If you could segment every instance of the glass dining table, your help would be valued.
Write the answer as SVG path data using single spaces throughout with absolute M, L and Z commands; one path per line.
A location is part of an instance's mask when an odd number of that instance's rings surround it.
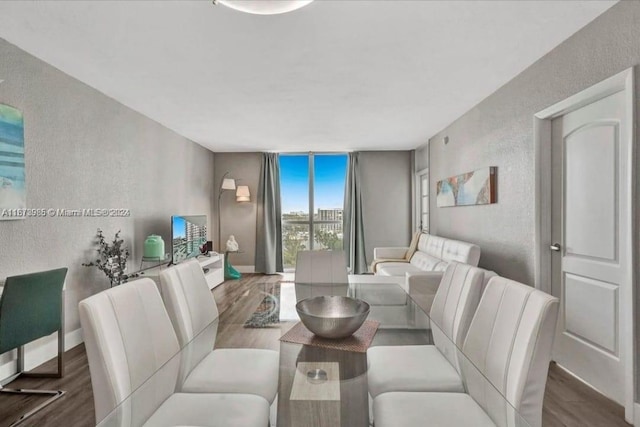
M 454 351 L 459 365 L 466 364 L 467 370 L 474 365 L 455 344 L 449 340 L 438 325 L 428 317 L 435 295 L 430 292 L 407 289 L 402 281 L 365 276 L 349 276 L 349 283 L 311 283 L 256 281 L 239 291 L 234 303 L 141 386 L 135 391 L 98 425 L 104 427 L 144 425 L 144 414 L 137 414 L 136 408 L 145 406 L 145 394 L 153 392 L 154 376 L 163 377 L 163 371 L 179 365 L 181 373 L 175 392 L 180 392 L 181 380 L 197 361 L 189 360 L 195 347 L 208 346 L 212 348 L 265 348 L 280 351 L 278 395 L 272 407 L 270 425 L 274 427 L 364 427 L 372 425 L 372 401 L 368 392 L 367 377 L 367 355 L 364 349 L 357 351 L 284 341 L 279 339 L 300 322 L 296 309 L 296 303 L 307 298 L 332 295 L 347 296 L 365 301 L 371 306 L 367 320 L 377 322 L 377 329 L 369 346 L 432 345 L 434 333 L 443 345 Z M 484 395 L 493 408 L 490 415 L 493 425 L 523 427 L 529 426 L 515 409 L 477 368 L 475 377 L 484 379 Z M 310 373 L 320 369 L 327 374 L 321 381 L 313 378 Z M 425 420 L 424 425 L 429 426 L 429 420 Z

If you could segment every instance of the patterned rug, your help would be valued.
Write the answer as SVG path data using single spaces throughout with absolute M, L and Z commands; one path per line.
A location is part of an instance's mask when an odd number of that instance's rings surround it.
M 244 326 L 246 328 L 267 328 L 280 323 L 280 286 L 278 283 L 274 283 L 272 288 L 265 291 L 263 300 L 249 318 L 245 321 Z

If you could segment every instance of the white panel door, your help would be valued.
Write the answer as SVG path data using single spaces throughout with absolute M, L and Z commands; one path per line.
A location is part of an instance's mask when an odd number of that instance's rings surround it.
M 620 297 L 625 287 L 631 286 L 628 270 L 630 263 L 630 210 L 629 201 L 631 192 L 628 163 L 631 149 L 625 123 L 625 92 L 618 92 L 552 120 L 552 242 L 552 293 L 560 298 L 561 304 L 554 354 L 556 362 L 619 403 L 624 405 L 624 347 L 621 343 L 622 314 L 620 308 Z

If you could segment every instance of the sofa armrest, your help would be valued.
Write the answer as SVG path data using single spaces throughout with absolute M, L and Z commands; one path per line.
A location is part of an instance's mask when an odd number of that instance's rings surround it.
M 406 290 L 410 295 L 417 294 L 425 295 L 426 294 L 435 294 L 439 287 L 442 278 L 444 274 L 444 271 L 425 271 L 420 273 L 410 272 L 406 272 Z
M 383 259 L 400 259 L 404 258 L 409 248 L 407 247 L 379 247 L 374 249 L 374 260 Z

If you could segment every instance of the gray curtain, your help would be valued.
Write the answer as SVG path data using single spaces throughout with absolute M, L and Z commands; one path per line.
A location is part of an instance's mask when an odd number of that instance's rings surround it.
M 361 187 L 361 181 L 358 160 L 358 153 L 349 153 L 349 158 L 345 188 L 345 194 L 343 220 L 343 225 L 344 237 L 343 242 L 344 248 L 347 258 L 347 262 L 352 274 L 361 274 L 368 271 L 368 267 L 366 259 L 363 222 Z
M 256 273 L 272 274 L 283 271 L 282 248 L 281 211 L 280 186 L 280 176 L 279 157 L 277 153 L 263 153 L 261 171 L 257 199 L 257 222 L 255 268 Z

